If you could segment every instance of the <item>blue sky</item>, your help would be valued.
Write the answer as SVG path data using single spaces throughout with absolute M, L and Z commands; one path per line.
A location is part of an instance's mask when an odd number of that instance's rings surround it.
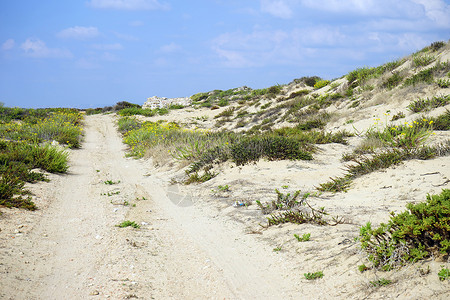
M 68 1 L 30 0 L 0 0 L 0 101 L 9 106 L 32 107 L 101 107 L 125 101 L 141 104 L 150 96 L 181 97 L 216 89 L 224 90 L 245 85 L 255 89 L 287 83 L 298 77 L 316 75 L 329 79 L 341 76 L 357 67 L 374 66 L 403 57 L 435 41 L 450 39 L 450 0 L 235 0 L 185 1 L 177 0 L 72 0 Z

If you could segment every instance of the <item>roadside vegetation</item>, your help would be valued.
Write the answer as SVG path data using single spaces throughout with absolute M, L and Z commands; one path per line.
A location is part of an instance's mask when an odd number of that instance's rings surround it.
M 445 189 L 438 195 L 427 195 L 426 202 L 415 204 L 407 204 L 406 211 L 399 214 L 392 213 L 391 217 L 388 223 L 383 223 L 377 228 L 373 228 L 370 222 L 360 228 L 359 241 L 363 250 L 367 253 L 367 257 L 373 267 L 381 270 L 388 271 L 406 264 L 422 260 L 431 256 L 448 258 L 450 251 L 450 189 Z
M 43 171 L 54 173 L 65 173 L 68 168 L 68 152 L 62 147 L 79 148 L 81 144 L 82 131 L 81 124 L 82 116 L 77 110 L 67 109 L 33 109 L 11 108 L 1 106 L 0 114 L 0 205 L 7 207 L 18 207 L 33 210 L 37 208 L 31 199 L 30 193 L 25 187 L 26 182 L 31 183 L 48 180 Z M 53 140 L 62 146 L 52 145 Z

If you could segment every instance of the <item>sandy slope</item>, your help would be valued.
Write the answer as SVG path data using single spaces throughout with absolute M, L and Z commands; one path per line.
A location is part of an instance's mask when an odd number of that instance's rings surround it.
M 98 298 L 121 299 L 137 297 L 141 299 L 273 299 L 277 298 L 298 299 L 298 286 L 300 275 L 292 272 L 294 266 L 286 260 L 286 256 L 274 253 L 271 246 L 255 236 L 243 234 L 243 227 L 192 204 L 196 201 L 184 196 L 176 186 L 169 187 L 166 182 L 149 173 L 149 163 L 124 158 L 124 147 L 113 125 L 113 117 L 107 115 L 86 117 L 85 140 L 82 149 L 71 152 L 71 167 L 68 175 L 50 175 L 51 182 L 38 184 L 31 187 L 36 196 L 35 201 L 41 209 L 35 212 L 16 210 L 1 210 L 5 213 L 0 218 L 0 299 L 75 299 Z M 128 219 L 141 223 L 141 229 L 117 228 L 116 224 Z M 114 185 L 103 184 L 105 180 L 121 181 Z M 128 200 L 128 207 L 122 204 Z M 109 192 L 112 196 L 102 195 Z

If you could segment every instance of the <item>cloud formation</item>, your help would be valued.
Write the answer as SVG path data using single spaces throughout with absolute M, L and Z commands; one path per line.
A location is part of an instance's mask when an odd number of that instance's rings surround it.
M 171 8 L 167 3 L 161 3 L 157 0 L 91 0 L 88 4 L 95 8 L 105 9 L 128 10 L 165 10 Z
M 20 48 L 26 52 L 24 53 L 28 56 L 38 58 L 70 58 L 73 56 L 71 52 L 67 50 L 63 49 L 55 48 L 48 48 L 45 43 L 41 40 L 36 38 L 28 38 L 25 42 L 21 44 Z
M 71 27 L 63 30 L 58 33 L 57 35 L 59 38 L 78 39 L 82 40 L 89 39 L 97 37 L 100 33 L 96 27 L 92 27 L 74 26 L 76 27 Z
M 14 39 L 9 39 L 5 41 L 2 45 L 2 50 L 10 50 L 14 48 L 15 44 L 15 43 Z
M 261 11 L 264 12 L 268 13 L 276 17 L 287 19 L 291 18 L 293 14 L 293 12 L 290 6 L 286 1 L 282 0 L 262 0 L 261 3 Z
M 173 42 L 172 43 L 165 45 L 161 46 L 159 50 L 160 53 L 173 53 L 181 50 L 182 48 L 181 46 Z

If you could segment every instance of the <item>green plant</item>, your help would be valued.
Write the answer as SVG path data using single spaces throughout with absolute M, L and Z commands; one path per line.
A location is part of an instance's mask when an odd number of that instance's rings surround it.
M 398 72 L 394 73 L 393 74 L 393 75 L 387 78 L 382 84 L 383 87 L 389 89 L 391 89 L 397 86 L 402 82 L 403 78 Z
M 419 99 L 412 102 L 408 105 L 408 109 L 415 113 L 447 105 L 450 101 L 450 95 L 441 95 L 439 96 L 435 96 L 430 99 L 423 99 L 419 98 Z
M 434 66 L 423 70 L 412 76 L 405 79 L 403 86 L 407 86 L 411 85 L 415 86 L 416 84 L 424 82 L 429 84 L 433 83 L 434 77 L 435 76 L 441 75 L 441 74 L 449 71 L 450 69 L 450 62 L 445 62 L 437 63 Z
M 421 67 L 426 66 L 435 60 L 435 58 L 434 56 L 426 55 L 417 55 L 413 56 L 413 66 L 417 67 Z
M 448 109 L 444 114 L 440 115 L 439 116 L 434 118 L 430 118 L 430 121 L 428 122 L 433 122 L 432 125 L 433 125 L 433 129 L 438 130 L 450 130 L 450 112 Z
M 405 118 L 405 114 L 404 113 L 400 111 L 401 112 L 396 113 L 398 114 L 393 115 L 391 121 L 393 121 L 403 118 Z
M 120 194 L 120 191 L 114 191 L 116 192 L 112 192 L 102 193 L 102 195 L 104 195 L 111 196 Z
M 321 278 L 323 278 L 324 274 L 323 275 L 323 271 L 316 271 L 318 272 L 310 273 L 304 273 L 304 277 L 308 280 L 313 280 Z
M 299 190 L 295 192 L 291 197 L 290 193 L 285 194 L 281 193 L 278 189 L 274 189 L 277 195 L 277 199 L 271 202 L 264 205 L 258 200 L 256 202 L 259 207 L 263 212 L 265 214 L 269 213 L 274 210 L 290 209 L 299 204 L 301 202 L 296 200 L 300 195 L 301 191 Z M 306 193 L 303 197 L 303 199 L 306 199 L 307 195 Z
M 106 180 L 105 182 L 104 180 L 104 184 L 108 185 L 112 185 L 120 183 L 120 180 L 115 182 L 115 181 L 110 180 Z
M 141 128 L 142 124 L 142 123 L 135 118 L 133 117 L 123 117 L 118 120 L 118 128 L 120 132 L 125 133 L 130 132 L 128 131 L 135 130 Z
M 450 278 L 450 270 L 448 268 L 444 268 L 444 266 L 441 266 L 441 270 L 438 272 L 438 276 L 440 281 L 443 281 L 449 278 Z
M 384 278 L 380 278 L 380 279 L 368 282 L 373 286 L 376 287 L 382 286 L 386 286 L 392 283 L 392 281 Z
M 321 80 L 317 81 L 314 85 L 314 88 L 317 89 L 319 89 L 328 85 L 331 82 L 328 80 Z
M 210 170 L 204 170 L 206 171 L 202 174 L 204 175 L 200 175 L 196 172 L 192 174 L 190 174 L 188 179 L 185 182 L 185 184 L 198 183 L 202 183 L 207 181 L 213 178 L 218 175 L 218 173 L 210 172 Z
M 448 88 L 450 85 L 450 80 L 442 79 L 438 79 L 437 81 L 436 79 L 436 84 L 441 88 Z
M 24 189 L 24 181 L 20 180 L 16 175 L 13 170 L 9 170 L 2 173 L 0 180 L 0 204 L 9 208 L 13 207 L 22 208 L 33 210 L 37 209 L 36 205 L 31 200 L 30 196 L 22 197 L 29 194 L 30 192 Z
M 140 228 L 140 224 L 139 226 L 135 221 L 126 220 L 117 225 L 115 226 L 122 228 L 128 227 L 132 227 L 138 229 L 136 228 Z
M 391 212 L 391 218 L 387 224 L 383 223 L 376 229 L 372 229 L 371 224 L 368 223 L 360 228 L 360 236 L 361 248 L 367 252 L 369 261 L 373 263 L 374 267 L 384 270 L 390 270 L 396 266 L 400 266 L 407 262 L 414 262 L 429 257 L 432 253 L 435 255 L 448 255 L 450 252 L 450 189 L 443 189 L 440 195 L 428 195 L 426 203 L 411 204 L 407 204 L 407 210 L 397 215 Z
M 180 104 L 173 104 L 169 106 L 169 109 L 172 110 L 177 109 L 181 109 L 185 108 L 185 106 Z
M 446 43 L 442 41 L 435 41 L 437 42 L 433 42 L 428 48 L 432 51 L 438 51 L 438 50 L 446 45 Z
M 297 234 L 294 234 L 295 239 L 296 238 L 298 242 L 305 242 L 310 240 L 310 238 L 311 234 L 309 233 L 305 233 L 307 234 L 303 234 L 301 237 Z
M 365 271 L 370 269 L 364 264 L 361 265 L 359 265 L 358 268 L 359 272 L 363 273 Z
M 277 246 L 279 247 L 275 247 L 273 250 L 274 252 L 278 252 L 282 250 L 282 246 Z
M 121 116 L 125 116 L 142 115 L 148 117 L 150 117 L 156 115 L 157 111 L 158 110 L 145 109 L 138 107 L 127 107 L 129 108 L 125 108 L 118 111 L 117 114 Z
M 223 185 L 225 186 L 219 185 L 218 188 L 219 191 L 224 192 L 230 191 L 230 189 L 228 185 Z

